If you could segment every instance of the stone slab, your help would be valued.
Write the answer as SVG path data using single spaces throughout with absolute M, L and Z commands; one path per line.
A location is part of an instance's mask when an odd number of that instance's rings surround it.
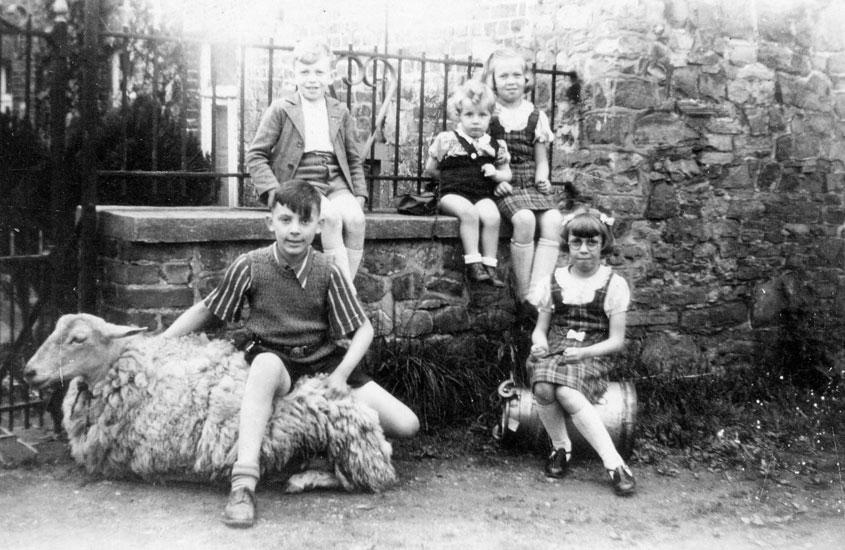
M 268 240 L 268 231 L 264 223 L 265 211 L 261 209 L 218 207 L 153 207 L 97 206 L 99 232 L 101 236 L 132 242 L 167 243 Z M 367 240 L 425 239 L 433 237 L 451 239 L 458 237 L 458 219 L 451 216 L 410 216 L 393 213 L 367 213 Z M 504 223 L 501 238 L 510 237 Z

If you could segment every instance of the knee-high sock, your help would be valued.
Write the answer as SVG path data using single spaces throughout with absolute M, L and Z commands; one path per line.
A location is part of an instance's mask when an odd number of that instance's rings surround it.
M 590 404 L 583 407 L 571 416 L 573 424 L 599 455 L 606 469 L 611 470 L 625 463 L 617 451 L 607 430 L 594 406 Z
M 572 445 L 568 433 L 565 421 L 565 414 L 563 409 L 560 404 L 555 401 L 547 404 L 541 404 L 535 400 L 535 406 L 537 407 L 538 415 L 550 438 L 554 449 L 563 449 L 569 455 L 572 450 Z
M 347 248 L 347 252 L 349 263 L 349 268 L 353 281 L 358 271 L 363 258 L 364 250 L 360 249 Z
M 340 247 L 329 249 L 324 249 L 324 254 L 331 256 L 350 286 L 354 290 L 355 289 L 353 276 L 350 270 L 349 256 L 345 247 L 339 246 Z
M 537 305 L 544 285 L 549 279 L 557 264 L 560 251 L 559 244 L 551 239 L 540 238 L 537 245 L 530 276 L 529 289 L 527 296 L 527 300 L 534 305 Z
M 525 300 L 528 293 L 533 260 L 535 255 L 533 241 L 528 243 L 519 243 L 511 240 L 510 245 L 511 263 L 511 267 L 517 287 L 515 291 L 516 296 L 519 301 Z

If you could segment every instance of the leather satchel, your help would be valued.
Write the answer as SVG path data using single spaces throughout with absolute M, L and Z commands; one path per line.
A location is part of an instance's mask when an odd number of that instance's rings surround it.
M 396 206 L 397 212 L 407 215 L 422 216 L 427 216 L 435 214 L 437 210 L 437 198 L 435 193 L 430 191 L 425 191 L 418 194 L 408 193 L 400 196 Z

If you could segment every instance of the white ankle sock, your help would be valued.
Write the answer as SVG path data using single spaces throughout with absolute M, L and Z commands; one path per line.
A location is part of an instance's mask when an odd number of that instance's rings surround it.
M 468 254 L 464 255 L 464 260 L 465 264 L 479 263 L 482 261 L 482 257 L 480 254 L 476 253 L 477 254 Z

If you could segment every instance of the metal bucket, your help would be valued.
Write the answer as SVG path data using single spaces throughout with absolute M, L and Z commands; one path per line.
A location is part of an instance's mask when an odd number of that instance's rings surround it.
M 533 395 L 529 389 L 517 386 L 512 380 L 508 380 L 499 385 L 498 393 L 503 398 L 502 413 L 499 424 L 494 427 L 492 435 L 504 445 L 547 452 L 550 447 L 549 439 L 536 411 Z M 621 382 L 608 382 L 608 387 L 600 402 L 594 405 L 599 415 L 619 453 L 627 460 L 632 450 L 637 408 L 637 396 L 634 384 L 628 380 Z M 573 454 L 580 457 L 590 453 L 595 454 L 591 446 L 571 423 L 571 420 L 567 414 L 567 428 L 573 447 Z

